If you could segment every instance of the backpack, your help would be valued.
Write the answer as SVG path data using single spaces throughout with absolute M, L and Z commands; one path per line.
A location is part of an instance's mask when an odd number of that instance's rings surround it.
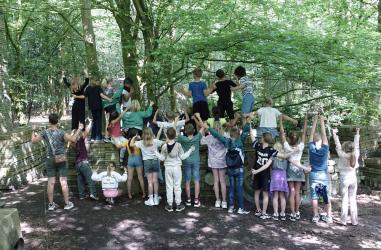
M 242 161 L 241 153 L 239 149 L 231 149 L 227 151 L 226 156 L 226 164 L 228 168 L 239 168 L 243 166 L 243 159 Z

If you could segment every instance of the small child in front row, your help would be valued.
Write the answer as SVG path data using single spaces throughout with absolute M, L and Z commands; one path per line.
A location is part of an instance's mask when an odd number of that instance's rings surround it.
M 151 128 L 145 127 L 142 134 L 142 141 L 136 141 L 137 136 L 133 137 L 130 143 L 130 147 L 135 147 L 140 148 L 142 153 L 144 169 L 148 182 L 148 190 L 149 198 L 145 201 L 145 205 L 150 206 L 155 206 L 159 204 L 161 198 L 158 193 L 159 189 L 158 176 L 160 168 L 160 163 L 158 158 L 155 153 L 158 147 L 160 147 L 164 142 L 157 139 L 160 138 L 162 129 L 164 127 L 161 127 L 156 139 Z
M 200 158 L 199 149 L 200 143 L 204 129 L 203 126 L 200 130 L 195 136 L 194 134 L 195 130 L 194 126 L 190 123 L 185 125 L 185 130 L 186 136 L 179 135 L 177 140 L 182 146 L 185 151 L 188 151 L 194 145 L 195 149 L 187 159 L 183 161 L 184 169 L 184 173 L 186 192 L 187 197 L 186 204 L 187 206 L 191 206 L 191 193 L 190 184 L 193 175 L 194 184 L 195 188 L 194 203 L 194 207 L 200 207 L 201 205 L 199 198 L 200 190 Z
M 338 135 L 337 136 L 338 130 L 333 128 L 333 136 L 336 146 L 336 150 L 339 157 L 338 167 L 340 171 L 340 185 L 342 198 L 341 217 L 341 222 L 344 226 L 347 224 L 348 210 L 348 205 L 350 205 L 350 213 L 351 221 L 352 225 L 356 226 L 358 224 L 357 205 L 356 199 L 357 185 L 356 169 L 358 168 L 358 160 L 360 152 L 359 144 L 360 136 L 360 129 L 356 127 L 356 133 L 353 141 L 346 141 L 341 145 Z
M 273 208 L 274 212 L 272 218 L 277 221 L 280 217 L 280 220 L 285 221 L 286 219 L 285 208 L 286 210 L 286 196 L 288 193 L 289 189 L 287 181 L 287 168 L 289 163 L 287 159 L 294 153 L 294 151 L 286 153 L 283 147 L 279 142 L 274 145 L 274 149 L 278 152 L 277 155 L 268 160 L 267 163 L 260 168 L 256 170 L 252 170 L 252 174 L 255 175 L 269 168 L 270 165 L 272 168 L 270 186 L 270 191 L 272 198 Z M 279 215 L 278 210 L 279 205 L 278 200 L 280 200 L 281 206 L 281 210 Z M 299 164 L 297 164 L 298 168 L 307 169 L 307 167 L 302 166 Z
M 167 202 L 165 209 L 169 212 L 173 212 L 173 194 L 174 192 L 176 207 L 176 211 L 179 212 L 185 209 L 185 206 L 181 202 L 181 187 L 182 173 L 181 169 L 182 161 L 189 157 L 191 153 L 195 150 L 195 146 L 191 146 L 188 151 L 184 153 L 184 151 L 180 143 L 175 141 L 176 136 L 176 132 L 175 128 L 168 128 L 166 133 L 167 137 L 167 143 L 162 146 L 161 154 L 155 151 L 156 156 L 162 161 L 164 161 L 165 171 L 166 190 Z
M 106 199 L 106 202 L 110 204 L 114 204 L 115 203 L 114 199 L 122 194 L 122 190 L 118 189 L 118 183 L 121 182 L 126 182 L 127 178 L 127 169 L 125 169 L 125 171 L 123 175 L 121 175 L 115 171 L 116 166 L 115 162 L 111 161 L 110 161 L 107 167 L 107 171 L 102 172 L 98 174 L 99 166 L 98 169 L 93 171 L 92 177 L 91 177 L 93 181 L 101 181 L 103 193 Z
M 273 139 L 271 133 L 267 132 L 263 134 L 261 139 L 257 139 L 256 130 L 251 128 L 250 132 L 251 138 L 253 142 L 253 147 L 256 151 L 256 161 L 254 165 L 254 171 L 261 169 L 261 172 L 257 172 L 253 177 L 254 197 L 256 209 L 255 215 L 263 219 L 268 219 L 272 217 L 267 214 L 267 210 L 269 198 L 269 193 L 270 181 L 271 177 L 269 168 L 263 168 L 272 158 L 276 156 L 278 152 L 270 145 L 273 143 Z M 260 208 L 259 199 L 261 191 L 263 195 L 263 209 Z M 257 141 L 261 140 L 261 142 Z
M 239 208 L 237 212 L 239 214 L 249 214 L 250 212 L 244 209 L 243 193 L 244 171 L 243 162 L 244 164 L 244 144 L 250 130 L 250 126 L 246 118 L 246 122 L 243 126 L 242 134 L 240 134 L 240 130 L 234 127 L 230 129 L 230 139 L 224 136 L 214 129 L 209 127 L 206 123 L 204 126 L 212 135 L 224 144 L 224 146 L 228 149 L 228 153 L 238 152 L 241 159 L 240 166 L 234 166 L 228 167 L 229 183 L 230 183 L 229 194 L 229 205 L 228 213 L 234 213 L 234 195 L 237 184 L 238 198 L 238 202 Z

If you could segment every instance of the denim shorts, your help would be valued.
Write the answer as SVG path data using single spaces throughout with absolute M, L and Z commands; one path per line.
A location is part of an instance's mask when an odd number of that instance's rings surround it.
M 135 155 L 130 155 L 128 158 L 128 167 L 135 168 L 144 166 L 143 165 L 143 161 L 141 156 Z
M 253 95 L 251 94 L 245 94 L 243 97 L 242 104 L 242 108 L 241 110 L 243 114 L 246 114 L 252 112 L 254 105 L 255 100 Z
M 59 178 L 60 177 L 67 177 L 68 173 L 68 165 L 67 161 L 61 162 L 62 163 L 57 163 L 55 162 L 55 158 L 47 158 L 46 163 L 47 176 L 50 177 L 56 177 L 58 173 Z
M 325 185 L 327 187 L 328 193 L 327 191 L 328 198 L 330 198 L 330 194 L 329 192 L 330 188 L 329 183 L 329 174 L 325 171 L 318 171 L 316 172 L 310 172 L 309 178 L 310 192 L 312 201 L 313 200 L 317 200 L 319 199 L 319 195 L 317 193 L 315 189 L 315 187 L 319 184 Z
M 186 182 L 190 182 L 192 178 L 193 175 L 193 181 L 199 181 L 200 179 L 200 172 L 199 174 L 200 166 L 200 162 L 198 161 L 185 161 L 183 162 L 184 168 L 184 178 Z
M 144 165 L 144 170 L 145 174 L 156 173 L 160 172 L 159 171 L 160 166 L 159 162 L 160 163 L 158 159 L 153 159 L 151 160 L 145 160 L 143 161 Z
M 275 139 L 278 135 L 279 137 L 279 133 L 277 129 L 278 128 L 263 127 L 259 127 L 255 130 L 257 130 L 257 137 L 260 138 L 262 137 L 263 133 L 266 133 L 267 132 L 271 134 L 273 139 Z

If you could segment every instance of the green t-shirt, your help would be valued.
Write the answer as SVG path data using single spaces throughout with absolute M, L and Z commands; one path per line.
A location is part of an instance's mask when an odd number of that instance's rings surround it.
M 200 142 L 202 138 L 202 134 L 198 133 L 196 135 L 191 138 L 181 135 L 178 136 L 177 140 L 182 146 L 184 150 L 184 152 L 186 152 L 192 147 L 190 146 L 195 146 L 195 149 L 186 160 L 187 161 L 200 161 L 200 157 L 199 150 Z

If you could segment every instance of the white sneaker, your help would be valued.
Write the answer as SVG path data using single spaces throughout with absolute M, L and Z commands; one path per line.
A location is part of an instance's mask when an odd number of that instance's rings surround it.
M 154 204 L 155 206 L 159 205 L 161 198 L 160 196 L 155 196 L 154 200 L 153 198 Z
M 74 206 L 74 204 L 73 203 L 69 201 L 65 206 L 64 208 L 65 210 L 69 210 L 73 208 Z
M 221 206 L 221 201 L 220 200 L 216 200 L 215 205 L 216 208 L 220 208 Z
M 144 205 L 150 206 L 154 206 L 155 205 L 154 200 L 153 198 L 150 198 L 144 202 L 146 204 Z
M 237 213 L 240 214 L 248 214 L 251 212 L 244 209 L 240 208 L 239 208 Z
M 57 208 L 59 207 L 56 203 L 52 202 L 53 203 L 49 203 L 48 206 L 48 211 L 53 211 Z
M 227 202 L 221 202 L 221 206 L 223 209 L 227 209 Z
M 229 207 L 228 212 L 229 213 L 234 213 L 234 207 Z

